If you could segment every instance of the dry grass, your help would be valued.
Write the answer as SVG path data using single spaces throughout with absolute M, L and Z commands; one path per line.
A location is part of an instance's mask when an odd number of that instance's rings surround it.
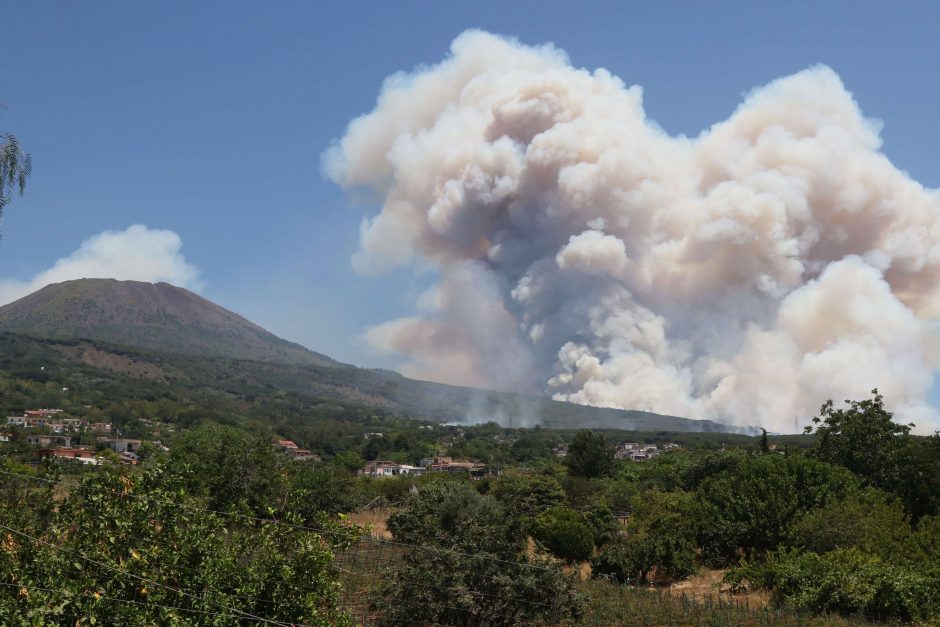
M 661 589 L 675 595 L 684 595 L 693 599 L 710 599 L 743 604 L 750 607 L 765 608 L 770 602 L 770 592 L 761 590 L 738 593 L 730 593 L 726 587 L 722 588 L 721 582 L 726 570 L 701 569 L 697 574 L 683 581 L 676 582 Z
M 347 514 L 349 521 L 367 528 L 371 537 L 388 540 L 393 538 L 388 530 L 387 525 L 388 518 L 398 510 L 391 508 L 379 508 Z

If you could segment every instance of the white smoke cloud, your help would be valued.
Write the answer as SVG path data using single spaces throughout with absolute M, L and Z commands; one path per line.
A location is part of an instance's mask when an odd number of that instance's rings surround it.
M 109 278 L 150 282 L 167 282 L 178 286 L 196 289 L 200 288 L 198 268 L 186 261 L 181 251 L 183 241 L 174 231 L 153 229 L 143 225 L 134 225 L 122 231 L 104 231 L 85 240 L 78 249 L 68 256 L 57 260 L 52 267 L 37 274 L 27 281 L 0 278 L 0 305 L 9 303 L 50 284 L 82 278 Z
M 574 68 L 562 50 L 529 46 L 473 30 L 457 37 L 446 61 L 388 79 L 372 112 L 351 122 L 344 137 L 323 156 L 325 173 L 346 189 L 369 189 L 383 199 L 381 212 L 364 222 L 355 268 L 369 274 L 408 264 L 434 266 L 440 274 L 436 306 L 370 330 L 366 337 L 380 348 L 410 356 L 409 373 L 443 381 L 501 388 L 541 387 L 560 399 L 600 406 L 632 408 L 790 431 L 797 415 L 805 423 L 825 399 L 862 398 L 876 385 L 891 404 L 925 431 L 939 426 L 938 412 L 925 401 L 935 369 L 936 321 L 940 313 L 940 194 L 913 181 L 880 153 L 880 124 L 865 117 L 834 71 L 820 65 L 754 90 L 729 118 L 692 139 L 670 136 L 645 117 L 640 87 L 629 87 L 606 71 Z

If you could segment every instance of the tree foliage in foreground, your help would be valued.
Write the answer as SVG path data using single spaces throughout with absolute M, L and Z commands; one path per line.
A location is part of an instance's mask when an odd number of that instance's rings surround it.
M 559 565 L 548 560 L 530 557 L 526 550 L 526 536 L 518 519 L 508 516 L 497 500 L 481 495 L 466 484 L 451 482 L 432 482 L 423 487 L 411 500 L 409 506 L 389 518 L 388 527 L 396 541 L 418 546 L 408 547 L 396 572 L 388 573 L 387 582 L 376 602 L 383 625 L 422 623 L 432 624 L 510 626 L 526 620 L 544 619 L 552 622 L 581 614 L 582 604 L 572 576 L 565 575 Z
M 592 562 L 592 570 L 595 576 L 604 576 L 622 583 L 644 584 L 654 572 L 658 579 L 682 579 L 696 572 L 696 504 L 691 495 L 684 493 L 667 493 L 652 491 L 635 500 L 632 516 L 623 537 L 605 547 Z
M 0 510 L 0 614 L 9 625 L 76 624 L 77 619 L 99 624 L 142 625 L 225 625 L 254 622 L 258 617 L 316 625 L 335 625 L 349 622 L 338 604 L 337 575 L 332 565 L 333 551 L 353 543 L 358 532 L 322 519 L 323 533 L 312 533 L 290 525 L 301 521 L 288 516 L 284 524 L 221 516 L 203 509 L 206 504 L 188 493 L 183 482 L 161 465 L 132 476 L 112 468 L 88 474 L 60 500 L 56 500 L 63 488 L 55 481 L 41 488 L 19 479 L 5 482 Z
M 0 132 L 0 218 L 2 218 L 4 208 L 11 201 L 13 194 L 18 191 L 21 195 L 25 190 L 27 176 L 31 174 L 32 164 L 30 155 L 24 152 L 19 142 L 15 136 Z
M 883 396 L 875 388 L 871 398 L 860 401 L 846 400 L 847 407 L 837 409 L 831 399 L 821 407 L 820 415 L 813 419 L 814 426 L 807 427 L 805 432 L 814 434 L 816 439 L 809 454 L 818 459 L 845 467 L 872 485 L 900 497 L 914 518 L 940 513 L 940 434 L 925 439 L 910 436 L 911 426 L 895 422 L 894 415 L 885 408 Z

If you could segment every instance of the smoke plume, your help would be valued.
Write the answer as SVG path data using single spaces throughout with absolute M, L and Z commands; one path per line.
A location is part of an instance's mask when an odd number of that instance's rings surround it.
M 606 71 L 572 67 L 565 53 L 551 46 L 533 47 L 473 30 L 458 37 L 444 62 L 386 80 L 374 111 L 352 121 L 344 137 L 323 156 L 326 175 L 346 189 L 367 189 L 382 199 L 381 212 L 361 224 L 361 249 L 352 262 L 361 273 L 377 273 L 396 266 L 433 267 L 440 276 L 437 286 L 422 298 L 415 315 L 370 329 L 366 337 L 378 348 L 408 355 L 407 374 L 448 382 L 517 390 L 546 390 L 558 399 L 599 406 L 636 409 L 792 431 L 795 416 L 804 424 L 825 399 L 862 398 L 876 385 L 902 418 L 926 432 L 940 424 L 927 400 L 936 360 L 931 323 L 940 314 L 940 196 L 897 169 L 880 151 L 879 123 L 865 117 L 834 71 L 820 65 L 754 90 L 730 117 L 693 138 L 670 136 L 645 116 L 639 86 L 629 87 Z

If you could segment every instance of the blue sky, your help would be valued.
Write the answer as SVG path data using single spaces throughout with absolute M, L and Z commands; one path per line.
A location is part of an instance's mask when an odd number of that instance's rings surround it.
M 174 231 L 182 238 L 184 258 L 200 270 L 203 294 L 281 335 L 348 362 L 390 366 L 395 361 L 372 354 L 358 339 L 367 326 L 409 313 L 431 278 L 402 271 L 380 278 L 358 277 L 348 261 L 357 248 L 360 217 L 376 207 L 355 206 L 320 173 L 320 155 L 355 116 L 370 111 L 385 76 L 442 59 L 452 39 L 467 28 L 480 28 L 535 44 L 550 42 L 567 51 L 575 66 L 607 68 L 627 83 L 642 85 L 647 113 L 669 132 L 693 135 L 728 116 L 749 89 L 820 62 L 835 68 L 868 115 L 884 120 L 884 153 L 926 186 L 940 187 L 940 80 L 940 51 L 936 36 L 940 4 L 854 2 L 477 2 L 464 4 L 432 2 L 190 2 L 8 3 L 4 10 L 0 130 L 14 132 L 33 155 L 35 171 L 25 196 L 9 206 L 0 245 L 0 280 L 28 280 L 96 234 L 140 224 Z

